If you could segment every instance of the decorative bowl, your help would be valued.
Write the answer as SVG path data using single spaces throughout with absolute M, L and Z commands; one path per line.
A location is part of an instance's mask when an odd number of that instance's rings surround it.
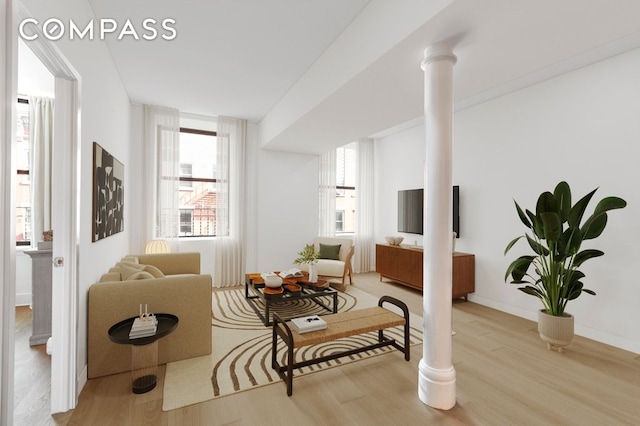
M 401 243 L 404 239 L 404 237 L 398 236 L 386 236 L 385 239 L 389 245 L 400 245 Z
M 269 275 L 264 277 L 265 286 L 269 288 L 280 288 L 282 285 L 283 281 L 281 277 L 274 275 Z

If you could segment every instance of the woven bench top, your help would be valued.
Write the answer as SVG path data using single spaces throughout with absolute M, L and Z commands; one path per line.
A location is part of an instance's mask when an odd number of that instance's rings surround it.
M 369 308 L 361 309 L 329 315 L 321 316 L 327 322 L 327 329 L 302 334 L 298 334 L 295 330 L 292 330 L 293 338 L 293 347 L 295 348 L 327 342 L 332 341 L 337 339 L 379 330 L 391 327 L 400 326 L 405 324 L 405 319 L 401 316 L 384 308 L 378 306 Z

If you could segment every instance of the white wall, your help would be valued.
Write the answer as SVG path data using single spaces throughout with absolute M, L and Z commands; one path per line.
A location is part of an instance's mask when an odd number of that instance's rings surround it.
M 523 245 L 505 257 L 502 252 L 509 241 L 524 231 L 511 200 L 516 199 L 522 206 L 533 210 L 538 195 L 545 190 L 552 190 L 557 182 L 565 180 L 572 186 L 574 201 L 599 186 L 589 210 L 604 196 L 617 195 L 628 201 L 628 208 L 610 213 L 608 227 L 600 238 L 584 245 L 603 250 L 606 256 L 587 262 L 582 269 L 586 273 L 585 286 L 598 294 L 594 297 L 586 294 L 568 304 L 568 311 L 576 316 L 576 333 L 634 352 L 640 352 L 640 311 L 636 308 L 640 295 L 640 284 L 632 269 L 640 251 L 633 238 L 639 234 L 640 196 L 636 187 L 640 177 L 637 159 L 640 155 L 640 119 L 640 86 L 637 75 L 640 64 L 640 50 L 637 49 L 553 79 L 456 113 L 454 121 L 454 184 L 460 184 L 461 237 L 457 242 L 456 250 L 476 253 L 476 290 L 470 300 L 535 320 L 539 302 L 504 283 L 504 272 L 510 261 L 527 250 Z M 417 157 L 423 158 L 422 137 L 424 127 L 420 126 L 376 141 L 376 156 L 380 166 L 406 160 L 407 150 Z M 394 218 L 382 210 L 384 199 L 395 195 L 395 191 L 410 183 L 397 176 L 404 166 L 379 167 L 376 236 L 377 241 L 394 229 Z M 412 170 L 408 173 L 420 183 L 423 170 Z
M 307 243 L 311 243 L 318 232 L 318 172 L 318 156 L 263 150 L 258 152 L 257 203 L 255 210 L 257 214 L 256 254 L 257 258 L 256 267 L 259 272 L 287 269 L 292 266 L 292 262 Z
M 30 256 L 24 253 L 24 249 L 18 249 L 16 252 L 16 287 L 15 289 L 16 297 L 15 306 L 26 306 L 32 304 L 32 265 Z
M 80 194 L 80 234 L 78 250 L 79 254 L 78 329 L 78 344 L 77 371 L 79 376 L 86 365 L 86 340 L 87 296 L 88 288 L 118 259 L 128 252 L 131 221 L 128 207 L 131 203 L 129 186 L 132 182 L 129 178 L 132 165 L 129 156 L 130 118 L 130 105 L 129 100 L 105 44 L 97 40 L 89 41 L 70 41 L 63 38 L 56 42 L 56 46 L 81 77 L 80 82 L 81 113 L 80 126 L 80 177 L 81 181 Z M 125 193 L 124 212 L 125 218 L 124 231 L 95 243 L 91 241 L 92 223 L 92 144 L 95 141 L 125 165 Z M 31 15 L 42 22 L 51 17 L 56 17 L 67 23 L 71 18 L 76 22 L 87 22 L 94 17 L 88 2 L 81 0 L 70 0 L 62 3 L 45 0 L 24 0 L 23 3 Z

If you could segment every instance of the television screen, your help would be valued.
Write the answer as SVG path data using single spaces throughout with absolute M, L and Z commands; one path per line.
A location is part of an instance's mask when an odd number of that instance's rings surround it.
M 423 218 L 424 214 L 423 210 L 424 202 L 424 198 L 423 189 L 414 189 L 410 190 L 402 190 L 398 191 L 398 232 L 417 234 L 423 235 Z M 457 237 L 460 238 L 459 201 L 459 185 L 453 186 L 453 209 L 453 231 L 457 233 Z

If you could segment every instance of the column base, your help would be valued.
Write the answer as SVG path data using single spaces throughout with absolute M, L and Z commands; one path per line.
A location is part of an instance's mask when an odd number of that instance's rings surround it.
M 431 407 L 444 410 L 448 410 L 454 407 L 456 403 L 456 372 L 452 365 L 449 369 L 442 370 L 434 369 L 427 365 L 423 357 L 419 364 L 419 387 L 418 392 L 420 400 Z

